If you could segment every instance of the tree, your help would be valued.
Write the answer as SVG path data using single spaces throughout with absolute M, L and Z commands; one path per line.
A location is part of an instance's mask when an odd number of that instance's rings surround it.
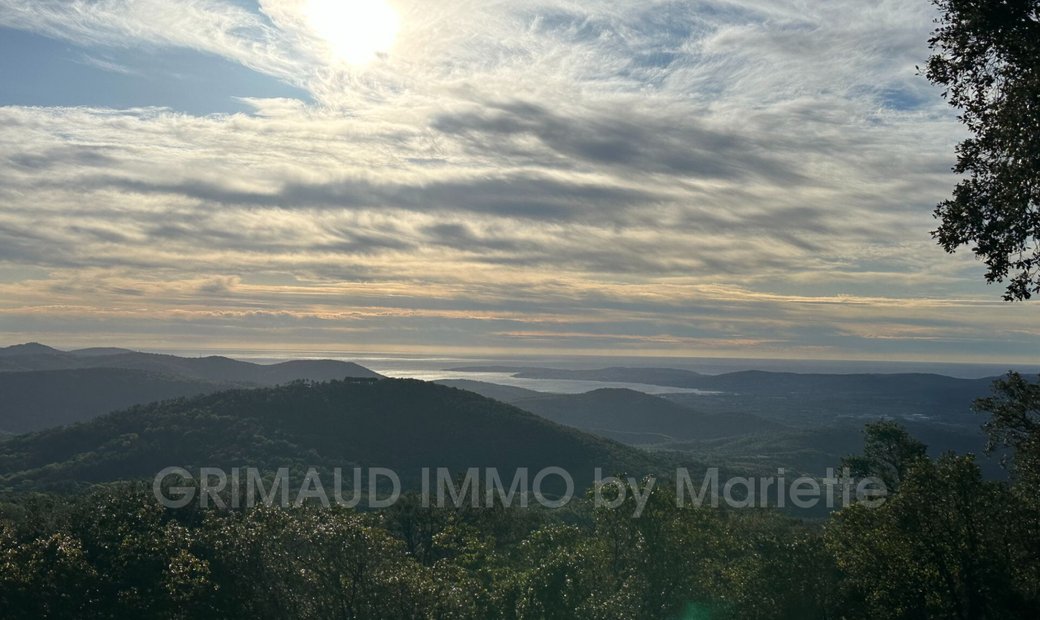
M 1007 282 L 1005 301 L 1025 300 L 1040 292 L 1040 20 L 1040 0 L 933 0 L 943 14 L 929 43 L 934 53 L 928 61 L 926 75 L 930 81 L 944 88 L 943 96 L 960 111 L 960 119 L 973 134 L 959 145 L 955 172 L 967 176 L 957 185 L 952 198 L 939 204 L 934 212 L 941 224 L 934 234 L 941 246 L 951 253 L 961 246 L 973 245 L 973 253 L 987 265 L 987 282 Z
M 1017 500 L 1013 518 L 1018 530 L 1014 550 L 1019 556 L 1015 564 L 1015 576 L 1022 589 L 1035 599 L 1040 599 L 1040 498 L 1036 492 L 1040 485 L 1040 383 L 1030 382 L 1014 372 L 994 383 L 994 395 L 975 401 L 976 411 L 989 414 L 990 418 L 983 427 L 989 437 L 989 449 L 1008 448 L 1012 450 L 1012 471 L 1015 483 L 1012 488 Z
M 935 461 L 920 459 L 908 470 L 899 491 L 878 509 L 857 504 L 841 510 L 827 525 L 827 543 L 845 577 L 846 592 L 843 618 L 953 618 L 965 620 L 1036 617 L 1037 601 L 1028 584 L 1014 577 L 1023 558 L 1016 553 L 1020 531 L 1008 511 L 1015 503 L 1003 484 L 984 481 L 973 457 L 947 454 Z
M 846 457 L 842 462 L 843 467 L 848 467 L 852 476 L 859 478 L 876 477 L 882 480 L 889 491 L 896 491 L 910 467 L 920 460 L 926 458 L 926 445 L 911 436 L 900 424 L 890 421 L 880 421 L 866 425 L 864 430 L 865 438 L 864 453 L 858 456 Z
M 996 381 L 993 386 L 994 392 L 992 396 L 977 400 L 974 405 L 976 411 L 989 414 L 990 418 L 983 426 L 989 438 L 989 449 L 1004 447 L 1013 448 L 1017 476 L 1035 482 L 1040 481 L 1040 383 L 1030 382 L 1016 372 L 1012 372 L 1005 378 Z

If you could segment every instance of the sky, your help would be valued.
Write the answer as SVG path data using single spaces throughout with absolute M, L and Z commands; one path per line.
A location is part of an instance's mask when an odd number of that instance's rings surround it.
M 966 135 L 937 89 L 919 74 L 936 14 L 928 1 L 656 0 L 0 0 L 0 345 L 36 340 L 57 346 L 128 346 L 145 349 L 347 351 L 430 354 L 537 354 L 1040 362 L 1040 330 L 1035 303 L 1007 304 L 968 250 L 949 256 L 931 240 L 933 206 L 953 191 L 955 147 Z

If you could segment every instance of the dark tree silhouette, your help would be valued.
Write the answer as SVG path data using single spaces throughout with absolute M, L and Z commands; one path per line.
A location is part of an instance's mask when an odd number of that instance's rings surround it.
M 900 424 L 890 421 L 880 421 L 866 425 L 864 433 L 865 437 L 865 446 L 863 455 L 844 458 L 842 465 L 849 468 L 853 476 L 860 477 L 874 476 L 883 480 L 888 490 L 895 491 L 906 476 L 911 466 L 927 456 L 927 446 L 913 437 Z
M 987 266 L 986 281 L 1006 283 L 1005 301 L 1025 300 L 1040 292 L 1040 0 L 933 0 L 943 14 L 929 44 L 934 53 L 929 60 L 926 73 L 929 80 L 944 88 L 943 96 L 960 111 L 960 118 L 973 135 L 958 146 L 958 160 L 954 170 L 966 177 L 957 185 L 952 198 L 939 204 L 934 213 L 942 223 L 933 235 L 949 253 L 967 244 Z

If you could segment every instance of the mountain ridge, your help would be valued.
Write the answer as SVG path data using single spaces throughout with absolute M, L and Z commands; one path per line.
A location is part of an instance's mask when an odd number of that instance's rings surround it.
M 663 439 L 672 441 L 716 439 L 723 437 L 790 430 L 784 425 L 748 413 L 710 414 L 699 411 L 694 407 L 678 404 L 667 399 L 624 388 L 602 388 L 579 394 L 553 394 L 466 380 L 458 381 L 448 380 L 439 383 L 476 392 L 505 402 L 563 424 L 635 445 L 658 443 Z M 657 441 L 642 441 L 646 439 L 653 437 Z
M 347 379 L 322 383 L 299 382 L 279 387 L 229 391 L 135 407 L 71 426 L 8 438 L 0 444 L 0 486 L 8 490 L 73 489 L 116 480 L 148 479 L 165 467 L 256 467 L 269 472 L 278 468 L 391 467 L 410 480 L 423 467 L 445 467 L 460 472 L 472 467 L 496 467 L 506 472 L 523 466 L 534 472 L 549 466 L 564 467 L 580 485 L 589 485 L 596 466 L 608 471 L 645 471 L 662 462 L 649 454 L 551 422 L 532 413 L 466 391 L 414 380 Z
M 382 379 L 381 375 L 354 363 L 334 360 L 296 360 L 267 365 L 251 363 L 220 356 L 189 358 L 170 355 L 138 352 L 119 348 L 99 348 L 63 351 L 37 343 L 28 343 L 0 349 L 0 429 L 10 433 L 31 432 L 53 426 L 75 423 L 130 406 L 230 389 L 281 385 L 299 380 L 320 381 L 348 378 Z
M 323 380 L 346 377 L 359 378 L 383 378 L 379 374 L 352 362 L 333 360 L 294 360 L 272 364 L 258 364 L 222 356 L 188 357 L 135 351 L 119 348 L 97 348 L 62 351 L 36 342 L 0 348 L 0 372 L 50 370 L 66 370 L 88 368 L 112 368 L 155 371 L 208 381 L 242 382 L 271 385 L 302 379 Z

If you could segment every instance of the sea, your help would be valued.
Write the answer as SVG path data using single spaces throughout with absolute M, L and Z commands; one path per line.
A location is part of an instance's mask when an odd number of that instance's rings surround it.
M 495 366 L 518 367 L 541 367 L 565 369 L 594 369 L 612 367 L 675 368 L 711 375 L 750 370 L 780 372 L 838 374 L 882 374 L 927 373 L 970 379 L 1001 376 L 1011 370 L 1032 374 L 1040 372 L 1040 365 L 906 361 L 781 359 L 668 357 L 662 358 L 619 356 L 516 356 L 504 357 L 399 355 L 310 350 L 277 352 L 241 350 L 237 351 L 221 351 L 222 355 L 256 363 L 275 363 L 292 359 L 333 359 L 354 362 L 386 376 L 431 381 L 466 379 L 553 393 L 582 393 L 601 388 L 626 388 L 650 394 L 673 393 L 709 393 L 696 390 L 634 383 L 556 379 L 520 378 L 508 372 L 462 372 L 458 368 Z M 167 351 L 181 355 L 215 355 L 213 351 Z

